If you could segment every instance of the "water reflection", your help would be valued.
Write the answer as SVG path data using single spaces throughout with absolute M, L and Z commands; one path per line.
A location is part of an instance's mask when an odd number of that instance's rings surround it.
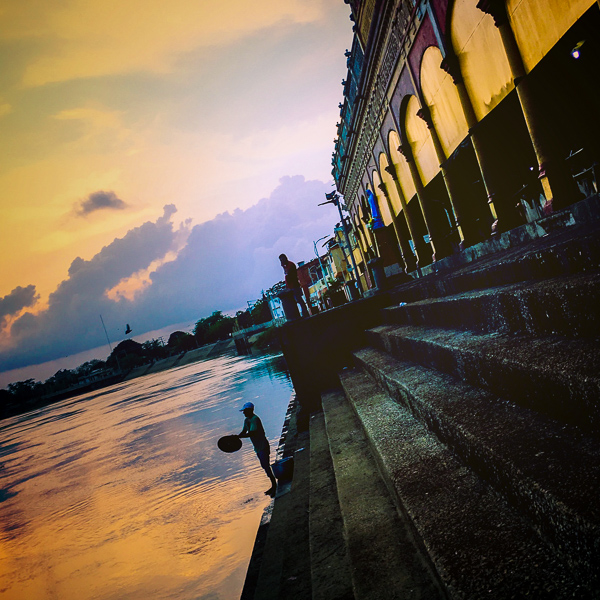
M 243 402 L 254 401 L 271 442 L 277 442 L 292 388 L 285 367 L 279 357 L 222 357 L 148 376 L 3 421 L 0 427 L 0 598 L 13 599 L 212 598 L 238 598 L 261 513 L 267 501 L 262 492 L 268 482 L 248 442 L 240 452 L 230 455 L 219 452 L 215 444 L 219 436 L 241 430 L 243 416 L 238 412 Z

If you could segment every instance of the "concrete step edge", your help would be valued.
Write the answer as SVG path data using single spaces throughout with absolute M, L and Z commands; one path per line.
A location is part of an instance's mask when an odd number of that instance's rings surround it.
M 383 388 L 432 431 L 467 465 L 495 487 L 505 498 L 534 524 L 539 534 L 559 551 L 570 558 L 573 566 L 587 578 L 600 550 L 600 510 L 595 503 L 600 482 L 600 450 L 596 440 L 582 435 L 577 430 L 566 428 L 540 414 L 501 400 L 492 394 L 457 381 L 451 377 L 412 363 L 400 361 L 378 350 L 367 348 L 354 353 L 357 363 L 374 377 Z
M 401 507 L 410 517 L 451 597 L 458 598 L 510 598 L 518 592 L 519 596 L 544 597 L 546 593 L 560 597 L 583 591 L 574 580 L 568 568 L 493 488 L 458 461 L 451 451 L 405 409 L 387 395 L 378 390 L 374 380 L 364 373 L 349 370 L 341 375 L 342 385 L 360 420 L 390 485 L 394 489 Z
M 309 533 L 311 564 L 312 600 L 355 600 L 351 580 L 351 568 L 343 533 L 343 522 L 337 494 L 332 460 L 330 456 L 323 412 L 318 412 L 311 415 L 310 424 L 310 484 Z
M 600 427 L 600 346 L 596 340 L 571 340 L 555 336 L 539 337 L 524 335 L 514 336 L 507 334 L 483 334 L 444 328 L 388 325 L 377 327 L 367 331 L 368 342 L 402 360 L 407 360 L 445 372 L 474 386 L 486 389 L 503 398 L 544 413 L 557 420 L 576 425 L 589 432 L 599 431 Z
M 588 273 L 552 278 L 541 281 L 528 281 L 468 291 L 441 297 L 428 298 L 409 303 L 405 302 L 381 309 L 385 323 L 394 324 L 445 327 L 451 326 L 456 329 L 468 329 L 481 332 L 525 332 L 537 335 L 563 335 L 569 337 L 591 337 L 600 333 L 600 316 L 596 308 L 600 303 L 600 272 Z
M 308 521 L 307 517 L 309 502 L 310 453 L 308 449 L 309 442 L 309 432 L 301 432 L 297 437 L 298 449 L 295 454 L 294 475 L 291 492 L 276 497 L 264 549 L 253 600 L 278 600 L 282 598 L 294 598 L 300 600 L 311 600 L 311 587 Z
M 376 462 L 369 449 L 367 440 L 355 414 L 341 390 L 336 390 L 321 395 L 331 457 L 333 461 L 337 491 L 344 524 L 344 535 L 352 567 L 352 581 L 356 600 L 380 600 L 384 598 L 444 598 L 444 593 L 435 574 L 431 569 L 428 560 L 414 540 L 411 527 L 399 514 L 386 486 L 379 473 Z

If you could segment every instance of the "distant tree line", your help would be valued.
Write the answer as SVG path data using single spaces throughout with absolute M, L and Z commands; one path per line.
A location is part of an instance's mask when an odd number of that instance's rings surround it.
M 190 351 L 200 347 L 230 338 L 235 325 L 242 329 L 272 320 L 267 300 L 264 296 L 251 307 L 243 311 L 238 311 L 235 317 L 223 315 L 221 311 L 215 311 L 210 316 L 197 321 L 192 333 L 178 331 L 172 332 L 166 344 L 162 339 L 153 339 L 140 343 L 130 339 L 123 340 L 115 347 L 105 361 L 97 359 L 90 360 L 73 369 L 61 369 L 43 383 L 30 379 L 9 384 L 6 389 L 0 389 L 0 418 L 19 413 L 61 398 L 70 392 L 76 393 L 89 386 L 110 383 L 135 367 L 153 363 L 173 355 Z

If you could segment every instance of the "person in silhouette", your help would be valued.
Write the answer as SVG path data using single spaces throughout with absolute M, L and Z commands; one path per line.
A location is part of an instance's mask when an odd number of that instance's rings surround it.
M 297 304 L 299 304 L 301 308 L 301 313 L 303 317 L 309 316 L 309 313 L 303 298 L 302 289 L 300 285 L 297 273 L 297 268 L 295 264 L 289 260 L 285 254 L 281 254 L 279 257 L 280 263 L 284 270 L 286 288 L 292 291 Z
M 274 497 L 277 487 L 277 482 L 270 464 L 270 447 L 268 439 L 266 437 L 262 423 L 260 419 L 254 412 L 254 405 L 250 402 L 246 402 L 241 409 L 245 417 L 243 428 L 238 437 L 241 438 L 249 437 L 259 460 L 261 466 L 271 481 L 271 487 L 264 494 Z

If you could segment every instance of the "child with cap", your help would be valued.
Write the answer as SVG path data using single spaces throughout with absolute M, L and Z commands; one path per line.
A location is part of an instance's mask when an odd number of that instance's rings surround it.
M 254 405 L 250 402 L 246 402 L 240 411 L 244 414 L 245 418 L 242 432 L 237 436 L 240 438 L 249 437 L 253 445 L 261 466 L 269 478 L 272 485 L 264 494 L 274 496 L 277 486 L 277 482 L 270 465 L 270 446 L 265 434 L 263 426 L 259 417 L 254 414 Z

